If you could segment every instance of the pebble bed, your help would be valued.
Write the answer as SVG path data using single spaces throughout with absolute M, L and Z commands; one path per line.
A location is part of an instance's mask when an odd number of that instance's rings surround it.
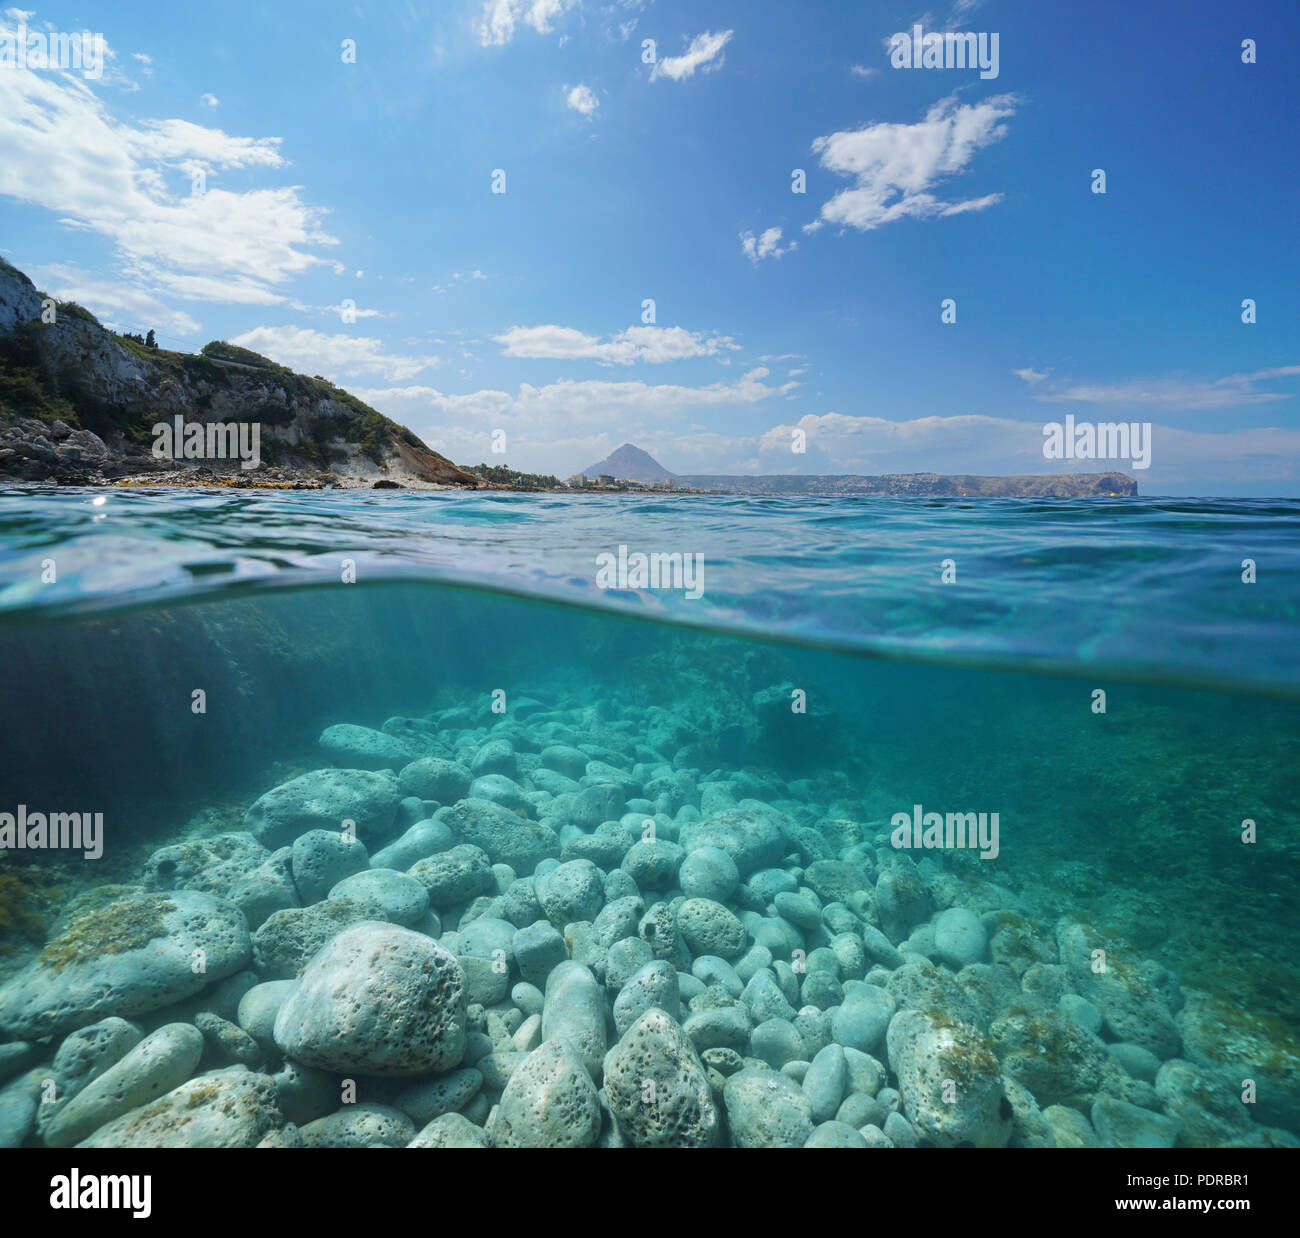
M 863 822 L 854 802 L 828 797 L 816 781 L 704 767 L 691 726 L 665 708 L 555 708 L 524 699 L 501 721 L 459 708 L 388 720 L 381 730 L 341 723 L 321 734 L 322 767 L 269 790 L 248 808 L 240 830 L 160 846 L 134 885 L 96 888 L 70 906 L 38 958 L 0 988 L 0 1147 L 1037 1147 L 1300 1146 L 1300 1060 L 1257 1020 L 1068 915 L 1047 923 L 970 857 L 894 849 L 886 822 Z

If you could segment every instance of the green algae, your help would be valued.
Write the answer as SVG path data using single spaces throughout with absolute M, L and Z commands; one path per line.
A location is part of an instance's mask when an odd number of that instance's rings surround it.
M 79 916 L 57 937 L 48 943 L 39 956 L 41 965 L 55 969 L 106 954 L 118 954 L 142 947 L 152 940 L 167 934 L 165 917 L 176 906 L 170 897 L 162 894 L 154 894 L 108 904 Z

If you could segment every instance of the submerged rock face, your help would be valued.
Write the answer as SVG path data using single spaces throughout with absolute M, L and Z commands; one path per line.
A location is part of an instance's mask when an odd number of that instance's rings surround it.
M 1013 1111 L 1005 1096 L 999 1066 L 985 1037 L 976 1029 L 935 1014 L 904 1009 L 893 1017 L 886 1037 L 890 1067 L 896 1074 L 906 1116 L 916 1130 L 940 1146 L 1004 1147 L 1011 1135 Z
M 550 827 L 529 819 L 488 799 L 466 798 L 439 812 L 438 818 L 457 832 L 462 842 L 476 846 L 486 852 L 493 863 L 506 863 L 519 874 L 530 874 L 541 860 L 559 855 L 559 838 Z
M 132 894 L 76 916 L 23 972 L 0 988 L 0 1026 L 12 1036 L 48 1036 L 80 1027 L 112 1015 L 126 1017 L 161 1009 L 244 967 L 252 954 L 247 922 L 240 909 L 211 895 L 195 891 Z
M 320 1069 L 384 1076 L 412 1076 L 446 1070 L 458 1064 L 465 1050 L 465 979 L 455 958 L 432 938 L 381 922 L 363 922 L 342 931 L 317 953 L 278 1012 L 274 1027 L 274 1041 L 290 1057 Z
M 400 802 L 404 793 L 396 777 L 389 773 L 354 769 L 325 769 L 306 773 L 265 793 L 247 811 L 244 822 L 255 837 L 267 847 L 278 847 L 292 843 L 296 837 L 312 829 L 321 829 L 340 832 L 348 821 L 354 822 L 356 836 L 369 845 L 384 841 L 391 832 Z
M 604 1085 L 610 1108 L 632 1144 L 638 1147 L 707 1148 L 713 1145 L 719 1132 L 719 1114 L 704 1066 L 679 1024 L 662 1009 L 651 1008 L 638 1018 L 604 1058 Z
M 601 1111 L 597 1089 L 572 1044 L 567 1040 L 553 1040 L 534 1050 L 514 1071 L 504 1089 L 496 1115 L 487 1132 L 493 1146 L 511 1148 L 578 1148 L 594 1146 L 601 1130 Z
M 104 1126 L 75 1146 L 82 1148 L 254 1148 L 267 1135 L 284 1126 L 284 1119 L 278 1107 L 275 1084 L 269 1076 L 253 1073 L 240 1065 L 195 1077 L 147 1104 L 132 1110 Z

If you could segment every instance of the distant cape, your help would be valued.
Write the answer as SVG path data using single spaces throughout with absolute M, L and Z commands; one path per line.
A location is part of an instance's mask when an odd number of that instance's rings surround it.
M 582 470 L 582 475 L 593 481 L 601 475 L 608 475 L 618 479 L 642 482 L 652 482 L 674 478 L 674 474 L 667 470 L 645 451 L 631 444 L 624 444 L 602 461 Z

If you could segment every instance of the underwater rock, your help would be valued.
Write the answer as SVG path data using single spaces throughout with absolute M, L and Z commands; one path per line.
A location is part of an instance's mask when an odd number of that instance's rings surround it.
M 296 980 L 286 979 L 259 983 L 248 990 L 239 1001 L 236 1024 L 265 1048 L 273 1047 L 274 1043 L 273 1031 L 275 1019 L 281 1007 L 296 984 Z
M 1012 1109 L 1004 1094 L 999 1066 L 985 1037 L 978 1030 L 936 1014 L 904 1009 L 892 1018 L 886 1038 L 889 1064 L 897 1077 L 905 1114 L 917 1131 L 940 1146 L 1004 1147 L 1012 1131 Z
M 670 1013 L 658 1008 L 649 1008 L 632 1023 L 604 1059 L 604 1087 L 610 1109 L 633 1147 L 706 1148 L 713 1146 L 718 1136 L 720 1117 L 705 1069 L 693 1045 Z
M 870 1146 L 861 1132 L 850 1125 L 833 1119 L 818 1125 L 803 1146 L 807 1148 L 866 1148 Z
M 373 770 L 400 770 L 418 755 L 406 743 L 390 734 L 351 724 L 337 724 L 326 728 L 321 734 L 318 742 L 324 756 L 335 766 L 346 769 Z
M 371 846 L 385 839 L 392 829 L 399 804 L 405 792 L 391 773 L 351 769 L 325 769 L 308 772 L 263 794 L 245 813 L 245 823 L 258 841 L 269 847 L 281 847 L 309 830 L 320 829 L 339 832 L 347 821 L 354 822 L 356 836 Z
M 386 918 L 393 923 L 412 928 L 418 927 L 424 920 L 429 910 L 429 893 L 421 883 L 404 872 L 371 866 L 368 870 L 354 873 L 342 879 L 328 891 L 329 899 L 355 899 L 362 902 L 375 904 L 382 908 Z
M 21 1147 L 36 1127 L 38 1106 L 47 1072 L 42 1067 L 36 1067 L 10 1080 L 0 1091 L 0 1149 Z
M 517 775 L 519 764 L 513 745 L 507 740 L 502 738 L 490 739 L 480 746 L 471 761 L 470 766 L 471 772 L 475 778 L 490 774 L 501 774 L 513 779 Z
M 248 832 L 235 832 L 158 847 L 145 862 L 142 883 L 146 889 L 157 891 L 192 889 L 227 898 L 234 884 L 257 870 L 272 854 Z
M 1056 938 L 1061 962 L 1067 969 L 1079 993 L 1101 1011 L 1107 1029 L 1114 1040 L 1138 1044 L 1164 1059 L 1177 1055 L 1181 1044 L 1179 1031 L 1165 997 L 1152 981 L 1151 977 L 1121 949 L 1089 932 L 1084 926 L 1063 920 L 1057 926 Z M 1105 950 L 1105 971 L 1093 970 L 1095 950 Z
M 234 1066 L 192 1078 L 150 1103 L 134 1109 L 102 1127 L 75 1146 L 82 1148 L 206 1148 L 255 1147 L 270 1132 L 283 1126 L 284 1119 L 277 1106 L 275 1085 L 268 1076 L 251 1072 L 242 1066 Z
M 264 980 L 296 979 L 314 955 L 342 930 L 363 921 L 382 920 L 385 914 L 381 905 L 369 899 L 347 897 L 331 898 L 304 908 L 288 909 L 272 914 L 253 936 L 256 968 Z
M 428 1123 L 406 1146 L 410 1148 L 485 1148 L 490 1147 L 486 1132 L 459 1113 L 454 1112 L 445 1114 Z
M 681 846 L 666 839 L 640 839 L 627 849 L 621 860 L 621 868 L 630 875 L 642 891 L 661 891 L 669 889 L 676 883 L 678 870 L 682 862 L 684 853 Z
M 798 1084 L 776 1071 L 764 1068 L 747 1067 L 726 1080 L 723 1095 L 733 1145 L 740 1148 L 800 1148 L 814 1132 L 809 1103 Z
M 281 1007 L 274 1026 L 274 1040 L 288 1056 L 321 1069 L 384 1076 L 411 1076 L 449 1069 L 459 1063 L 465 1047 L 466 1011 L 464 976 L 454 957 L 433 939 L 390 924 L 370 920 L 343 930 L 316 954 Z
M 747 800 L 735 807 L 725 808 L 696 822 L 690 822 L 683 827 L 679 841 L 687 853 L 702 847 L 715 847 L 725 852 L 732 858 L 742 879 L 755 871 L 777 864 L 786 850 L 782 829 L 786 819 L 779 812 L 757 801 Z
M 49 1147 L 70 1147 L 119 1116 L 164 1094 L 191 1077 L 198 1064 L 204 1048 L 203 1035 L 193 1025 L 177 1023 L 165 1026 L 141 1041 L 118 1061 L 77 1093 L 44 1128 L 44 1141 Z
M 13 1041 L 0 1045 L 0 1084 L 3 1084 L 42 1058 L 46 1052 L 41 1045 L 26 1041 Z
M 711 846 L 700 846 L 692 850 L 681 863 L 677 877 L 683 893 L 689 898 L 703 898 L 723 903 L 731 899 L 739 885 L 739 872 L 730 854 L 720 848 Z
M 603 989 L 590 969 L 579 962 L 568 960 L 558 964 L 551 972 L 546 983 L 542 1033 L 544 1042 L 566 1040 L 571 1043 L 580 1061 L 593 1080 L 598 1082 L 603 1059 L 607 1048 L 605 1002 Z
M 372 868 L 406 872 L 419 860 L 450 850 L 457 842 L 456 833 L 442 821 L 426 818 L 411 825 L 403 834 L 371 856 L 370 863 Z
M 669 962 L 661 960 L 652 960 L 645 963 L 624 983 L 613 1004 L 613 1017 L 617 1036 L 621 1037 L 648 1009 L 657 1008 L 674 1021 L 680 1019 L 680 995 L 678 975 Z
M 550 827 L 523 817 L 489 800 L 467 798 L 439 811 L 438 817 L 457 833 L 463 843 L 475 845 L 488 854 L 490 862 L 508 864 L 516 873 L 530 874 L 544 858 L 558 857 L 560 849 L 558 836 Z
M 262 1050 L 255 1039 L 235 1023 L 209 1011 L 202 1011 L 195 1015 L 194 1025 L 202 1034 L 208 1056 L 225 1064 L 237 1063 L 256 1070 L 261 1069 L 263 1062 Z
M 488 854 L 480 847 L 461 843 L 447 851 L 419 860 L 408 870 L 408 874 L 425 888 L 431 905 L 440 909 L 464 903 L 479 895 L 487 894 L 494 890 L 495 884 Z
M 489 800 L 513 812 L 527 814 L 533 811 L 533 802 L 525 792 L 515 781 L 503 774 L 487 774 L 474 779 L 465 798 Z
M 1239 1093 L 1246 1080 L 1252 1080 L 1256 1090 L 1254 1109 L 1257 1122 L 1300 1131 L 1300 1038 L 1292 1027 L 1278 1020 L 1261 1018 L 1243 1010 L 1240 1006 L 1197 990 L 1186 990 L 1186 1004 L 1176 1017 L 1184 1044 L 1184 1055 L 1195 1064 L 1218 1069 L 1237 1082 Z
M 1100 1096 L 1093 1104 L 1091 1114 L 1092 1124 L 1103 1147 L 1122 1148 L 1170 1148 L 1174 1146 L 1178 1132 L 1178 1121 L 1165 1116 L 1109 1096 Z
M 463 1109 L 478 1093 L 483 1084 L 483 1075 L 478 1069 L 462 1068 L 403 1087 L 393 1098 L 393 1105 L 406 1114 L 420 1127 L 424 1127 L 439 1117 Z
M 43 1037 L 78 1028 L 111 1015 L 128 1016 L 160 1009 L 201 990 L 215 980 L 240 970 L 251 956 L 251 942 L 245 918 L 237 908 L 207 893 L 184 891 L 128 895 L 75 916 L 62 932 L 47 944 L 35 961 L 0 989 L 0 1025 L 13 1035 Z
M 726 959 L 737 958 L 743 953 L 748 942 L 745 928 L 732 912 L 719 902 L 701 898 L 689 898 L 677 910 L 677 928 L 693 954 L 717 956 Z
M 43 1130 L 61 1109 L 83 1088 L 115 1064 L 143 1039 L 142 1029 L 136 1024 L 117 1017 L 110 1017 L 71 1033 L 59 1045 L 48 1071 L 48 1077 L 54 1081 L 54 1100 L 41 1104 L 37 1126 Z
M 934 928 L 934 949 L 939 960 L 958 970 L 967 965 L 980 962 L 984 957 L 987 947 L 987 934 L 979 917 L 965 907 L 950 907 L 937 917 Z
M 545 985 L 549 976 L 557 966 L 568 959 L 568 952 L 564 938 L 554 926 L 545 921 L 538 921 L 517 931 L 512 938 L 513 951 L 521 975 L 524 980 L 540 987 Z
M 472 775 L 467 767 L 457 762 L 437 757 L 423 757 L 400 768 L 399 782 L 405 794 L 446 805 L 455 803 L 467 794 L 472 781 Z
M 318 829 L 306 832 L 294 840 L 291 853 L 293 881 L 304 905 L 310 905 L 326 897 L 332 887 L 345 878 L 369 868 L 369 857 L 365 847 L 360 841 L 339 831 Z
M 336 1112 L 301 1126 L 300 1131 L 304 1146 L 319 1148 L 367 1148 L 378 1147 L 401 1148 L 407 1146 L 415 1136 L 416 1125 L 401 1111 L 390 1106 L 371 1103 L 348 1104 Z
M 559 928 L 578 921 L 593 921 L 604 903 L 604 880 L 600 871 L 590 860 L 577 860 L 564 863 L 535 879 L 535 891 L 543 910 L 552 924 Z
M 1220 1147 L 1249 1132 L 1252 1126 L 1251 1107 L 1243 1102 L 1241 1084 L 1221 1069 L 1203 1067 L 1175 1059 L 1162 1064 L 1155 1080 L 1155 1091 L 1167 1115 L 1179 1123 L 1178 1143 L 1183 1146 Z
M 843 1048 L 837 1044 L 830 1044 L 819 1051 L 813 1058 L 801 1085 L 810 1107 L 810 1115 L 815 1122 L 825 1122 L 835 1117 L 844 1098 L 848 1085 L 848 1065 Z
M 500 1148 L 583 1148 L 594 1146 L 601 1129 L 601 1110 L 596 1088 L 573 1044 L 567 1039 L 550 1039 L 530 1054 L 510 1077 L 487 1132 L 491 1145 Z
M 832 1016 L 832 1037 L 840 1045 L 856 1049 L 864 1053 L 871 1053 L 881 1045 L 897 1008 L 894 1000 L 888 991 L 873 985 L 855 982 L 846 992 L 842 1003 Z

